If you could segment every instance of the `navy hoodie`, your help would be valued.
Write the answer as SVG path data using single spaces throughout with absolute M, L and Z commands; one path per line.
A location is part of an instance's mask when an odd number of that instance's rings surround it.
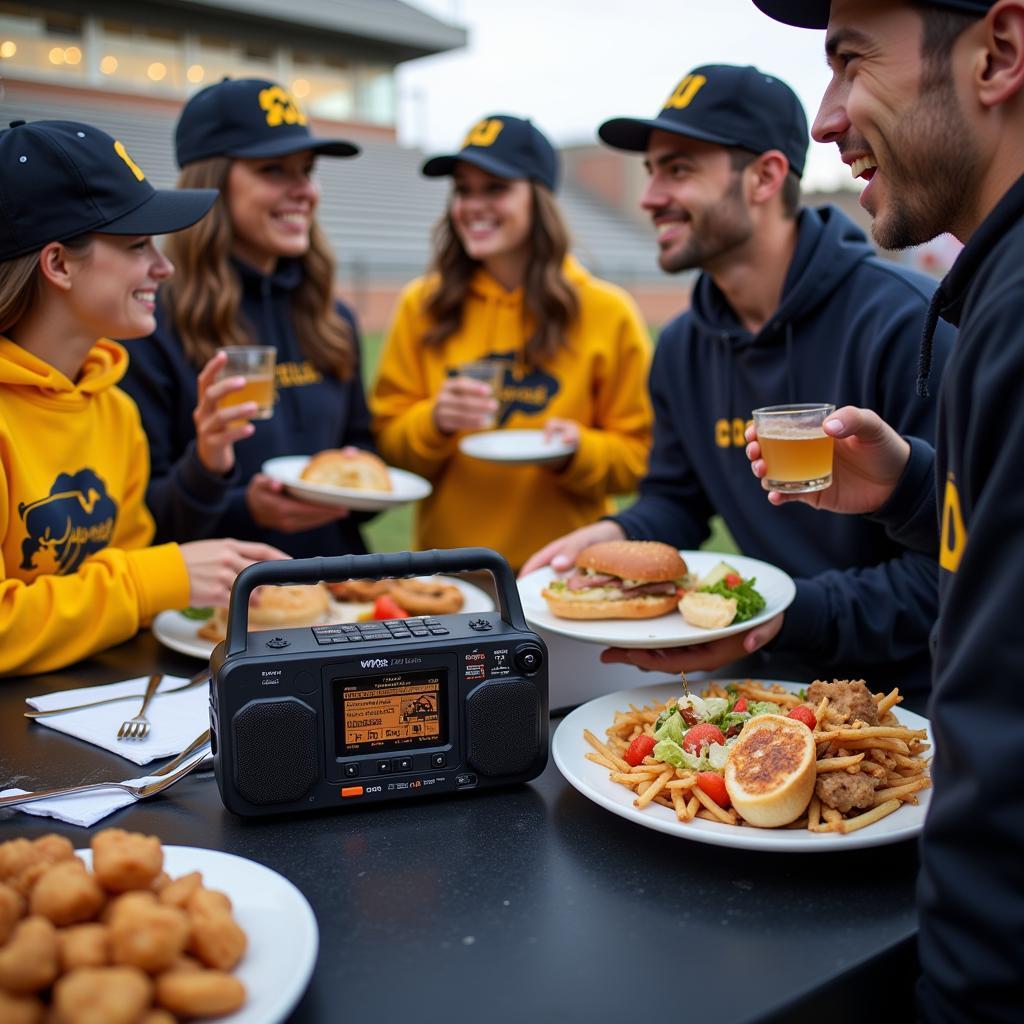
M 743 431 L 754 407 L 794 402 L 824 402 L 873 408 L 899 431 L 931 440 L 934 433 L 935 402 L 915 395 L 914 378 L 920 336 L 934 282 L 925 276 L 877 258 L 862 231 L 835 207 L 800 212 L 798 240 L 778 309 L 756 336 L 745 330 L 709 274 L 699 276 L 690 309 L 663 329 L 649 377 L 655 413 L 655 434 L 648 472 L 635 505 L 615 517 L 630 538 L 663 540 L 684 549 L 695 549 L 709 534 L 709 516 L 720 513 L 743 553 L 776 564 L 797 579 L 797 593 L 774 644 L 743 663 L 744 671 L 810 681 L 817 677 L 864 678 L 874 688 L 924 689 L 930 681 L 928 635 L 938 607 L 935 558 L 911 551 L 888 536 L 883 526 L 855 516 L 826 515 L 794 502 L 778 508 L 768 505 L 746 457 Z M 944 326 L 935 337 L 936 372 L 940 374 L 955 333 Z
M 940 386 L 936 452 L 913 440 L 913 457 L 895 494 L 875 517 L 892 525 L 895 535 L 928 551 L 939 541 L 939 613 L 934 635 L 935 672 L 928 713 L 935 738 L 934 791 L 921 846 L 919 957 L 923 971 L 919 1006 L 923 1020 L 956 1023 L 1021 1020 L 1024 959 L 1024 705 L 1021 701 L 1024 649 L 1021 596 L 1024 573 L 1024 480 L 1020 460 L 1024 438 L 1024 176 L 1014 184 L 972 236 L 936 294 L 932 311 L 961 330 Z
M 277 401 L 272 419 L 254 422 L 255 434 L 235 444 L 236 467 L 227 477 L 209 473 L 198 458 L 192 414 L 196 404 L 198 368 L 189 363 L 165 309 L 158 308 L 156 331 L 149 338 L 131 343 L 129 369 L 121 385 L 137 402 L 150 449 L 151 473 L 146 499 L 156 522 L 156 543 L 224 536 L 267 542 L 298 558 L 366 552 L 357 523 L 367 517 L 357 515 L 316 529 L 289 534 L 260 527 L 252 520 L 245 499 L 245 486 L 265 461 L 276 456 L 308 454 L 349 444 L 372 450 L 369 416 L 358 367 L 347 383 L 321 374 L 302 352 L 294 329 L 291 310 L 292 294 L 303 279 L 299 262 L 282 259 L 273 275 L 265 276 L 237 260 L 233 262 L 243 287 L 239 318 L 250 333 L 251 344 L 272 345 L 277 349 Z M 358 334 L 353 314 L 339 302 L 338 311 L 352 326 L 358 354 Z

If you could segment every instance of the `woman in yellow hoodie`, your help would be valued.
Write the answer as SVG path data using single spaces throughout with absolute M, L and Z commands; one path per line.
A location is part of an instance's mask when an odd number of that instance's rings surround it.
M 16 122 L 0 133 L 0 675 L 54 670 L 129 638 L 157 612 L 194 604 L 226 604 L 235 574 L 252 561 L 282 556 L 267 545 L 218 540 L 150 547 L 154 523 L 144 504 L 149 452 L 134 402 L 116 387 L 128 364 L 125 350 L 106 336 L 137 338 L 153 331 L 156 288 L 173 270 L 149 236 L 179 230 L 202 218 L 216 197 L 216 191 L 156 191 L 119 141 L 87 125 L 64 121 Z
M 535 549 L 568 530 L 592 521 L 610 509 L 610 495 L 630 493 L 645 469 L 652 417 L 646 387 L 650 344 L 637 308 L 623 290 L 590 276 L 568 253 L 568 234 L 553 195 L 558 179 L 557 154 L 545 136 L 528 120 L 495 113 L 474 125 L 457 154 L 436 157 L 423 164 L 424 175 L 453 177 L 452 199 L 436 230 L 433 273 L 410 284 L 402 294 L 382 356 L 371 404 L 379 450 L 388 462 L 429 478 L 435 490 L 416 510 L 415 544 L 420 548 L 480 545 L 496 549 L 517 569 Z M 495 424 L 500 428 L 541 429 L 573 446 L 574 452 L 563 461 L 512 466 L 485 461 L 463 454 L 458 443 L 465 434 Z M 460 367 L 482 359 L 501 363 L 500 382 L 495 395 L 488 384 L 460 373 Z

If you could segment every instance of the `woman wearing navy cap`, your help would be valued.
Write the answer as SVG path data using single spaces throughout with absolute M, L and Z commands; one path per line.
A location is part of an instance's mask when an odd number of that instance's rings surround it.
M 650 343 L 635 304 L 621 289 L 592 277 L 568 254 L 568 233 L 554 197 L 558 174 L 557 154 L 545 136 L 529 121 L 498 113 L 482 120 L 469 132 L 459 153 L 427 160 L 423 174 L 454 178 L 449 205 L 435 232 L 433 273 L 410 284 L 403 293 L 382 358 L 371 402 L 379 448 L 387 461 L 431 479 L 435 491 L 417 507 L 416 545 L 423 548 L 480 545 L 495 548 L 518 569 L 531 553 L 554 538 L 607 512 L 611 494 L 631 492 L 645 469 L 652 416 L 646 388 Z M 460 438 L 490 426 L 543 430 L 573 447 L 573 454 L 556 462 L 509 466 L 474 458 L 459 450 Z M 459 371 L 469 363 L 482 360 L 499 363 L 501 377 L 495 389 Z
M 226 79 L 197 93 L 184 107 L 175 132 L 180 188 L 215 188 L 220 194 L 206 220 L 168 241 L 168 254 L 179 269 L 174 281 L 160 291 L 157 331 L 134 351 L 125 387 L 138 403 L 150 446 L 152 478 L 146 495 L 161 539 L 191 539 L 223 532 L 271 543 L 296 556 L 336 555 L 367 550 L 348 510 L 297 501 L 259 470 L 267 459 L 348 446 L 372 448 L 365 398 L 360 380 L 358 336 L 353 314 L 333 298 L 334 263 L 314 216 L 319 194 L 312 175 L 316 155 L 353 156 L 359 149 L 347 141 L 313 137 L 295 101 L 277 84 L 257 79 Z M 216 380 L 226 358 L 215 349 L 238 345 L 263 345 L 275 347 L 277 399 L 272 419 L 245 423 L 255 405 L 218 407 L 218 401 L 243 386 L 239 378 Z
M 110 337 L 141 338 L 154 329 L 155 291 L 174 271 L 150 236 L 180 230 L 202 218 L 217 195 L 210 191 L 156 191 L 121 142 L 90 126 L 72 121 L 15 122 L 0 134 L 0 675 L 54 670 L 128 639 L 160 611 L 196 604 L 226 604 L 235 575 L 250 562 L 283 556 L 266 544 L 221 540 L 151 546 L 154 524 L 143 502 L 147 480 L 146 442 L 134 403 L 117 387 L 127 363 L 127 352 Z

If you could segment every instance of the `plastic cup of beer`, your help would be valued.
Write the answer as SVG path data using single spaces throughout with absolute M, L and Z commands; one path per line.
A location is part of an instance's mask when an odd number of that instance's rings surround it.
M 242 388 L 231 392 L 218 401 L 218 407 L 234 406 L 254 401 L 258 408 L 252 419 L 268 419 L 272 417 L 275 395 L 275 372 L 276 350 L 273 346 L 230 346 L 217 350 L 226 354 L 227 360 L 218 375 L 218 380 L 233 377 L 243 377 L 245 382 Z
M 504 380 L 505 362 L 497 359 L 480 359 L 460 365 L 458 369 L 458 375 L 476 380 L 487 384 L 493 397 L 500 401 L 501 388 Z M 489 419 L 484 427 L 490 428 L 495 426 L 497 421 L 497 411 Z
M 787 493 L 803 493 L 819 491 L 828 488 L 832 482 L 833 438 L 823 431 L 823 422 L 836 410 L 832 404 L 793 404 L 759 408 L 753 411 L 753 418 L 767 472 L 764 481 L 771 490 Z

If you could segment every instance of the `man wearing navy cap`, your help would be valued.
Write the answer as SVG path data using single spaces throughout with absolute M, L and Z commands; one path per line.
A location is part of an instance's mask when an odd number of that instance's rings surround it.
M 1024 304 L 1024 2 L 1020 0 L 899 2 L 754 0 L 759 8 L 786 24 L 827 29 L 826 52 L 832 75 L 813 126 L 816 141 L 835 144 L 854 176 L 867 182 L 860 202 L 873 215 L 875 236 L 887 247 L 917 245 L 947 230 L 966 245 L 934 297 L 922 346 L 919 389 L 939 391 L 936 448 L 899 436 L 905 432 L 877 407 L 839 409 L 827 426 L 842 457 L 832 490 L 821 492 L 821 508 L 869 514 L 922 551 L 939 549 L 939 609 L 934 638 L 934 679 L 929 715 L 936 740 L 933 795 L 921 843 L 919 1011 L 928 1022 L 1010 1022 L 1024 1018 L 1024 714 L 1019 693 L 1024 651 L 1019 584 L 1024 575 L 1024 485 L 1019 464 L 1024 437 Z M 932 336 L 940 317 L 960 330 L 945 376 L 930 367 Z M 756 441 L 750 451 L 756 474 L 763 475 Z
M 615 118 L 601 125 L 599 135 L 609 146 L 645 154 L 650 180 L 641 202 L 657 229 L 660 266 L 669 273 L 700 269 L 690 309 L 663 329 L 649 380 L 655 413 L 654 445 L 638 501 L 628 510 L 555 541 L 527 563 L 527 571 L 547 563 L 566 568 L 582 547 L 604 539 L 655 539 L 693 550 L 709 535 L 709 517 L 720 513 L 744 553 L 779 565 L 797 579 L 796 599 L 786 612 L 754 630 L 717 642 L 669 651 L 610 650 L 602 658 L 660 671 L 713 669 L 744 658 L 740 671 L 772 678 L 865 678 L 877 689 L 926 687 L 929 679 L 928 635 L 935 613 L 935 558 L 909 551 L 875 524 L 839 517 L 824 520 L 805 508 L 784 516 L 767 515 L 744 455 L 744 429 L 754 407 L 792 402 L 876 402 L 908 432 L 931 438 L 934 428 L 934 403 L 917 398 L 905 378 L 912 370 L 933 281 L 877 258 L 860 229 L 835 208 L 800 209 L 800 182 L 808 141 L 806 115 L 792 90 L 777 78 L 751 66 L 710 65 L 695 68 L 676 85 L 655 119 Z M 946 357 L 952 331 L 941 332 L 936 349 L 940 362 Z

